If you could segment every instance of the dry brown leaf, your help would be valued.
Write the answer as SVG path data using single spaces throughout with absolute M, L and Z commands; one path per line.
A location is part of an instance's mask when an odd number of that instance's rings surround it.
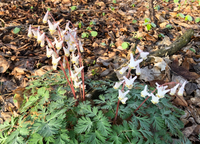
M 194 126 L 187 127 L 182 131 L 185 137 L 188 138 L 193 132 L 197 125 L 192 125 Z
M 183 96 L 176 96 L 176 97 L 173 101 L 175 105 L 184 106 L 188 106 L 188 105 Z
M 10 64 L 10 61 L 9 61 L 2 56 L 0 54 L 0 73 L 2 73 L 7 72 L 5 71 L 9 68 Z
M 189 80 L 194 80 L 199 78 L 200 76 L 200 75 L 195 72 L 191 72 L 186 68 L 182 66 L 179 66 L 178 63 L 178 59 L 176 58 L 172 63 L 171 65 L 170 63 L 171 70 L 175 72 L 185 78 Z
M 48 71 L 53 69 L 52 66 L 44 66 L 39 69 L 32 72 L 32 75 L 35 76 L 42 76 L 43 75 Z
M 26 88 L 18 88 L 13 91 L 13 92 L 15 95 L 13 99 L 14 100 L 16 100 L 16 102 L 14 102 L 15 106 L 19 109 L 22 104 L 24 99 L 23 94 L 23 93 L 25 89 Z
M 25 71 L 28 71 L 24 68 L 18 67 L 15 67 L 13 71 L 12 70 L 11 75 L 17 76 L 20 75 L 25 74 Z
M 196 83 L 187 83 L 185 87 L 185 88 L 187 95 L 190 95 L 191 94 L 198 88 Z
M 151 35 L 147 33 L 145 36 L 145 37 L 147 40 L 148 41 L 156 42 L 157 40 Z
M 6 122 L 6 120 L 10 121 L 11 120 L 12 112 L 1 112 L 1 116 Z

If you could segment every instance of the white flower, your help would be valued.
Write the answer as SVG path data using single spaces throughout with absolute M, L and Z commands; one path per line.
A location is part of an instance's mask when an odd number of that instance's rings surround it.
M 56 45 L 56 47 L 58 50 L 62 48 L 63 40 L 59 41 L 54 37 L 54 40 L 56 41 L 54 41 Z
M 144 89 L 141 93 L 141 97 L 146 97 L 148 95 L 149 96 L 150 95 L 147 91 L 147 84 Z
M 54 54 L 52 54 L 52 63 L 53 65 L 57 65 L 59 61 L 61 58 L 61 57 L 56 58 Z
M 53 70 L 57 70 L 58 63 L 55 65 L 53 65 Z
M 156 82 L 157 87 L 155 88 L 157 88 L 157 92 L 156 96 L 160 98 L 163 98 L 166 93 L 170 91 L 171 90 L 164 90 L 169 86 L 161 86 L 157 83 Z
M 64 47 L 63 48 L 65 55 L 66 56 L 68 57 L 70 54 L 69 49 Z
M 81 41 L 79 39 L 79 46 L 80 52 L 84 52 L 84 51 Z
M 128 68 L 128 66 L 124 67 L 118 72 L 122 75 Z
M 116 82 L 113 88 L 116 89 L 118 89 L 120 86 L 124 81 L 124 80 L 120 82 Z
M 179 89 L 178 94 L 179 96 L 183 96 L 184 88 L 186 84 L 186 80 Z
M 43 19 L 43 23 L 47 23 L 49 11 L 47 11 Z
M 34 38 L 38 39 L 37 38 L 37 31 L 36 30 L 32 30 L 32 32 L 34 36 Z
M 65 30 L 67 31 L 72 29 L 69 28 L 70 21 L 66 24 Z
M 79 55 L 75 57 L 74 52 L 72 52 L 72 59 L 71 60 L 73 64 L 77 64 L 78 63 Z
M 75 72 L 80 73 L 84 67 L 85 66 L 83 66 L 79 68 L 75 66 L 77 65 L 74 65 L 74 68 Z
M 151 102 L 154 104 L 157 104 L 159 101 L 159 97 L 156 97 L 152 92 L 150 95 L 152 98 Z
M 53 50 L 48 48 L 48 46 L 46 46 L 46 54 L 48 58 L 51 57 L 51 56 L 53 52 Z
M 147 57 L 148 54 L 149 56 L 149 52 L 143 52 L 138 46 L 137 48 L 140 54 L 140 57 L 145 60 Z
M 45 34 L 44 32 L 40 35 L 39 31 L 37 37 L 37 42 L 40 44 L 43 40 L 43 44 L 44 44 Z
M 70 42 L 67 42 L 68 46 L 70 52 L 74 52 L 76 50 L 75 46 L 77 45 L 72 41 L 68 41 Z
M 120 89 L 119 92 L 119 94 L 118 99 L 123 103 L 121 104 L 125 104 L 127 99 L 129 99 L 125 96 L 129 93 L 129 90 L 123 93 Z
M 133 79 L 131 76 L 128 80 L 124 75 L 123 77 L 124 79 L 126 84 L 124 85 L 129 89 L 131 89 L 133 86 L 133 84 L 135 80 L 137 77 L 136 75 Z
M 74 86 L 75 88 L 79 88 L 79 87 L 82 82 L 81 80 L 80 82 L 74 81 Z
M 71 32 L 71 35 L 70 35 L 72 40 L 76 39 L 76 36 L 77 36 L 77 31 L 76 30 L 77 30 L 77 28 L 74 29 L 70 31 Z M 72 38 L 72 36 L 74 37 Z M 71 35 L 73 35 L 71 36 Z
M 135 61 L 133 57 L 133 56 L 132 52 L 130 55 L 131 57 L 130 61 L 129 66 L 131 69 L 135 69 L 136 66 L 140 64 L 139 63 L 143 61 L 143 59 L 140 59 Z
M 122 104 L 126 104 L 126 102 L 128 99 L 126 96 L 125 98 L 121 100 Z
M 174 95 L 175 94 L 177 89 L 179 85 L 178 83 L 177 85 L 170 89 L 170 95 Z
M 41 47 L 44 47 L 45 45 L 45 40 L 43 38 L 40 44 Z
M 141 70 L 139 64 L 136 66 L 136 75 L 140 75 L 141 74 Z
M 65 42 L 69 42 L 70 40 L 70 35 L 68 34 L 63 36 L 65 37 Z
M 160 62 L 158 62 L 153 65 L 156 66 L 160 68 L 162 72 L 164 69 L 165 71 L 165 69 L 167 65 L 165 61 L 163 60 Z
M 79 73 L 78 72 L 74 73 L 73 72 L 72 70 L 71 72 L 71 78 L 73 81 L 76 80 L 77 76 Z
M 32 38 L 30 37 L 32 37 L 31 25 L 29 25 L 28 33 L 28 37 Z
M 61 30 L 61 37 L 64 42 L 66 30 Z M 59 36 L 60 36 L 60 35 L 59 34 Z
M 59 23 L 60 22 L 58 22 L 54 24 L 51 23 L 49 19 L 48 21 L 49 26 L 49 30 L 51 35 L 55 33 L 56 31 L 57 26 L 58 28 Z

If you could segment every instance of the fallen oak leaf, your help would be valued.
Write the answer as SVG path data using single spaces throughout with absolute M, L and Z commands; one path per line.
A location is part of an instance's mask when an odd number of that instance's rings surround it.
M 171 63 L 173 64 L 169 64 L 170 67 L 172 71 L 187 79 L 188 80 L 194 80 L 199 78 L 200 76 L 200 75 L 195 72 L 191 72 L 186 68 L 182 66 L 179 66 L 178 63 L 178 59 L 177 58 Z

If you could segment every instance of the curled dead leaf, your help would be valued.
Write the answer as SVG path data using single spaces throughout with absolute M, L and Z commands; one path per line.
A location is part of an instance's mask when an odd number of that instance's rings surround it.
M 175 96 L 177 97 L 173 100 L 174 104 L 181 106 L 188 106 L 188 105 L 183 96 Z
M 10 64 L 10 61 L 9 61 L 2 56 L 0 54 L 0 73 L 2 73 L 7 72 L 5 71 L 9 68 Z

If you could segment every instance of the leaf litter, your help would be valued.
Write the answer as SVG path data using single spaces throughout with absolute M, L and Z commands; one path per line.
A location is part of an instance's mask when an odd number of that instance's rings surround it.
M 36 41 L 27 37 L 28 26 L 31 24 L 35 27 L 41 26 L 40 28 L 45 31 L 48 28 L 42 24 L 42 19 L 47 9 L 50 9 L 56 20 L 60 20 L 61 27 L 65 27 L 66 20 L 71 20 L 78 29 L 78 34 L 81 38 L 82 33 L 85 33 L 89 36 L 82 38 L 84 50 L 84 64 L 87 69 L 87 76 L 93 79 L 102 79 L 109 75 L 121 65 L 129 59 L 128 55 L 132 50 L 135 51 L 138 45 L 143 46 L 144 51 L 152 52 L 166 47 L 172 43 L 182 35 L 190 28 L 195 30 L 194 35 L 189 43 L 184 47 L 168 58 L 169 62 L 165 61 L 165 57 L 158 57 L 161 59 L 142 67 L 142 74 L 139 80 L 155 84 L 156 80 L 166 82 L 173 81 L 181 83 L 187 79 L 186 92 L 183 97 L 176 97 L 172 98 L 173 104 L 180 108 L 184 108 L 189 114 L 185 117 L 183 121 L 187 121 L 183 130 L 185 136 L 194 142 L 199 142 L 197 137 L 200 127 L 198 117 L 200 113 L 199 105 L 200 101 L 200 76 L 200 60 L 199 42 L 200 36 L 198 31 L 199 27 L 197 20 L 198 20 L 200 7 L 197 1 L 185 3 L 180 1 L 181 6 L 177 5 L 172 1 L 166 2 L 161 0 L 153 6 L 160 8 L 155 10 L 156 23 L 157 27 L 154 28 L 152 24 L 150 31 L 144 24 L 146 18 L 149 18 L 148 4 L 145 0 L 127 1 L 117 0 L 115 4 L 110 0 L 97 1 L 81 0 L 77 1 L 71 0 L 59 0 L 33 1 L 29 0 L 9 1 L 2 0 L 0 3 L 0 35 L 1 39 L 0 44 L 0 67 L 1 79 L 0 83 L 1 105 L 1 114 L 0 121 L 1 123 L 7 119 L 12 115 L 16 115 L 22 101 L 21 93 L 31 80 L 28 76 L 42 75 L 46 72 L 52 69 L 50 60 L 45 56 L 45 49 L 38 46 Z M 127 48 L 123 49 L 122 44 L 128 42 Z M 70 6 L 77 6 L 72 10 Z M 95 71 L 95 74 L 90 72 Z

